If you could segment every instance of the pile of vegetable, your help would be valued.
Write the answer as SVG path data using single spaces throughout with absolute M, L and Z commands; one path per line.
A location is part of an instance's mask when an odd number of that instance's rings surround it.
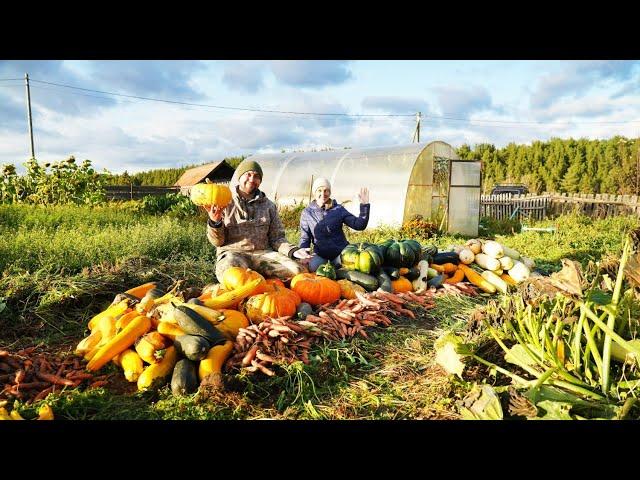
M 639 308 L 634 290 L 637 285 L 625 280 L 625 270 L 632 252 L 631 242 L 626 242 L 616 277 L 598 268 L 592 279 L 585 279 L 574 264 L 565 261 L 563 270 L 552 275 L 547 281 L 558 288 L 554 296 L 543 295 L 534 302 L 527 302 L 519 295 L 504 296 L 499 302 L 491 302 L 484 310 L 482 320 L 487 330 L 504 353 L 504 361 L 518 368 L 508 369 L 481 357 L 474 343 L 448 332 L 436 342 L 437 360 L 447 371 L 461 376 L 465 366 L 465 358 L 471 358 L 509 377 L 515 389 L 525 392 L 511 408 L 518 414 L 529 417 L 562 418 L 624 418 L 637 401 L 640 384 L 640 338 Z
M 458 245 L 451 247 L 452 252 L 447 252 L 436 255 L 437 260 L 430 267 L 438 272 L 431 275 L 452 275 L 444 280 L 445 282 L 454 281 L 465 278 L 485 292 L 490 293 L 507 293 L 509 286 L 515 286 L 529 278 L 535 266 L 535 262 L 517 251 L 492 240 L 470 239 L 464 246 Z

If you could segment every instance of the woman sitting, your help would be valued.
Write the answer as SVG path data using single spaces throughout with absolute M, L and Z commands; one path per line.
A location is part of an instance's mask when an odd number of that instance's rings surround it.
M 309 269 L 312 273 L 321 265 L 330 261 L 336 266 L 340 266 L 340 253 L 349 243 L 345 237 L 342 227 L 344 223 L 354 230 L 364 230 L 368 224 L 370 209 L 368 188 L 361 188 L 358 196 L 360 204 L 360 215 L 356 217 L 331 198 L 331 184 L 326 178 L 319 178 L 314 181 L 312 188 L 314 199 L 302 212 L 300 221 L 301 237 L 299 247 L 304 248 L 309 248 L 313 242 L 314 248 L 314 255 L 309 262 Z

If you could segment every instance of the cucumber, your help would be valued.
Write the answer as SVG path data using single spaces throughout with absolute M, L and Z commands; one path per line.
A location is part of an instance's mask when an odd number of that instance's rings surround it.
M 213 346 L 225 343 L 226 337 L 215 327 L 203 317 L 193 310 L 183 305 L 180 305 L 174 308 L 174 315 L 179 327 L 187 334 L 194 335 L 198 335 L 208 340 L 211 346 Z
M 353 270 L 338 269 L 336 272 L 337 279 L 346 279 L 363 287 L 368 291 L 373 291 L 377 289 L 379 285 L 378 280 L 374 276 L 357 271 Z
M 178 361 L 174 368 L 171 380 L 171 390 L 174 395 L 185 395 L 193 393 L 198 390 L 199 384 L 197 363 L 186 358 Z
M 433 255 L 432 259 L 430 263 L 441 265 L 448 263 L 452 263 L 456 265 L 459 264 L 459 257 L 457 253 L 453 252 L 441 252 Z
M 203 359 L 206 357 L 211 345 L 206 338 L 198 335 L 186 334 L 188 335 L 180 335 L 175 337 L 174 344 L 179 354 L 193 361 L 198 361 Z

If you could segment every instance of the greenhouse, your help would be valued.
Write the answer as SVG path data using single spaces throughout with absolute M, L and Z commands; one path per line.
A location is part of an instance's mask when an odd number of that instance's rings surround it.
M 330 180 L 332 187 L 332 197 L 353 213 L 359 213 L 358 194 L 360 187 L 369 187 L 371 208 L 369 227 L 388 225 L 397 226 L 418 217 L 433 221 L 448 231 L 473 236 L 478 234 L 481 177 L 480 161 L 461 161 L 452 146 L 442 141 L 433 141 L 427 144 L 419 143 L 397 146 L 310 152 L 294 152 L 253 155 L 249 158 L 258 162 L 263 170 L 264 178 L 260 188 L 279 205 L 308 204 L 312 197 L 311 186 L 315 178 L 325 177 Z

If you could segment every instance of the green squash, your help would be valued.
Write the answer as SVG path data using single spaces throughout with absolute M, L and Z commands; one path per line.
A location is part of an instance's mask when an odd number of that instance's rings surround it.
M 374 274 L 378 272 L 383 263 L 384 256 L 378 246 L 368 243 L 360 243 L 358 244 L 351 244 L 344 248 L 341 254 L 341 259 L 342 267 L 347 270 L 353 270 L 368 274 Z
M 326 277 L 331 279 L 334 280 L 336 279 L 336 274 L 335 269 L 331 261 L 328 261 L 328 262 L 324 264 L 317 268 L 316 272 L 316 275 Z

